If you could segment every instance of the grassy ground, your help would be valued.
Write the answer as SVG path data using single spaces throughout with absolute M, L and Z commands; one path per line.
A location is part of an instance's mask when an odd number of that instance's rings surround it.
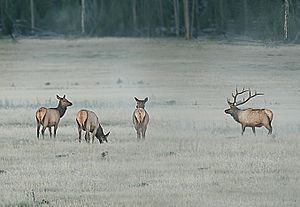
M 175 206 L 259 206 L 263 207 L 286 206 L 295 207 L 300 205 L 300 161 L 299 142 L 300 126 L 299 122 L 300 84 L 300 47 L 295 45 L 279 45 L 275 47 L 267 47 L 262 44 L 256 44 L 203 41 L 190 41 L 167 39 L 138 39 L 105 38 L 101 39 L 47 40 L 24 39 L 15 44 L 2 39 L 0 44 L 0 206 Z M 274 113 L 274 136 L 268 136 L 265 128 L 257 129 L 257 136 L 253 136 L 251 130 L 247 128 L 244 136 L 240 136 L 241 128 L 232 118 L 223 113 L 227 106 L 226 98 L 230 96 L 236 85 L 240 87 L 246 86 L 264 92 L 265 96 L 256 98 L 243 107 L 270 108 Z M 67 111 L 61 121 L 56 139 L 50 139 L 47 130 L 45 139 L 36 140 L 34 113 L 39 106 L 53 107 L 57 105 L 55 94 L 64 95 L 74 104 Z M 109 143 L 101 145 L 95 144 L 78 143 L 75 115 L 80 108 L 92 109 L 98 114 L 105 132 L 110 131 Z M 146 108 L 150 116 L 150 123 L 145 141 L 138 141 L 131 123 L 131 115 L 135 106 L 134 95 L 140 98 L 149 97 Z

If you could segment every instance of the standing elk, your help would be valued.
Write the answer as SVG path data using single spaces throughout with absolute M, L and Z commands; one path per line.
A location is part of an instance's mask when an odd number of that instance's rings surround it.
M 37 130 L 37 137 L 39 140 L 40 128 L 41 124 L 43 127 L 41 131 L 43 137 L 44 139 L 44 133 L 47 127 L 49 129 L 50 137 L 52 137 L 52 134 L 51 127 L 54 127 L 54 137 L 56 137 L 56 133 L 60 119 L 61 118 L 63 117 L 66 111 L 68 106 L 72 106 L 71 102 L 65 98 L 65 94 L 63 97 L 59 97 L 57 94 L 56 96 L 59 101 L 58 106 L 55 108 L 48 108 L 42 107 L 37 110 L 35 116 L 36 114 Z
M 104 142 L 104 141 L 108 143 L 107 138 L 110 133 L 104 134 L 103 129 L 101 126 L 97 116 L 93 111 L 83 109 L 79 111 L 76 116 L 76 120 L 78 127 L 79 138 L 79 142 L 81 142 L 81 134 L 83 129 L 86 132 L 85 137 L 86 142 L 88 142 L 90 141 L 90 137 L 89 133 L 91 132 L 92 133 L 92 137 L 91 141 L 93 144 L 95 135 L 96 137 L 99 141 L 100 144 Z
M 273 113 L 271 110 L 267 109 L 254 109 L 250 108 L 246 109 L 239 109 L 237 106 L 244 104 L 252 98 L 256 97 L 254 96 L 264 95 L 263 93 L 259 93 L 255 92 L 256 93 L 252 94 L 250 89 L 246 90 L 244 89 L 240 92 L 239 93 L 236 87 L 236 93 L 232 93 L 233 101 L 231 103 L 229 99 L 227 99 L 228 105 L 229 103 L 230 108 L 225 110 L 225 114 L 230 114 L 233 118 L 236 121 L 241 124 L 242 128 L 242 134 L 241 132 L 242 136 L 244 132 L 246 127 L 251 127 L 254 134 L 255 134 L 255 127 L 260 127 L 264 126 L 268 130 L 268 134 L 272 134 L 272 128 L 271 124 L 273 117 Z M 237 102 L 237 96 L 245 93 L 248 92 L 248 98 L 241 101 Z
M 133 123 L 135 128 L 137 132 L 137 138 L 140 139 L 141 137 L 145 139 L 146 129 L 147 131 L 147 126 L 149 122 L 149 116 L 145 109 L 145 104 L 148 100 L 148 98 L 147 96 L 144 100 L 140 100 L 135 97 L 134 98 L 137 103 L 136 108 L 133 113 L 132 119 L 133 117 Z

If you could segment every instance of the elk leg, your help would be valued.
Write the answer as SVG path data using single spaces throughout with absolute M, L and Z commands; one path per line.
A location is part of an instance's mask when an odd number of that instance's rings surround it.
M 141 129 L 139 127 L 137 130 L 136 128 L 137 134 L 137 138 L 140 139 L 141 137 Z
M 96 128 L 92 133 L 91 143 L 94 143 L 95 133 L 96 135 Z
M 57 131 L 58 127 L 58 125 L 57 123 L 54 127 L 54 138 L 56 138 Z
M 48 128 L 50 135 L 50 139 L 52 136 L 52 131 L 50 125 Z
M 44 133 L 46 129 L 47 128 L 43 126 L 43 127 L 41 131 L 43 138 L 44 140 Z
M 245 130 L 245 126 L 243 124 L 242 127 L 242 131 L 241 135 L 243 135 Z
M 37 137 L 39 140 L 40 128 L 40 124 L 38 122 L 37 127 Z
M 79 126 L 78 129 L 79 139 L 78 137 L 80 144 L 81 142 L 81 140 L 82 130 Z
M 90 141 L 90 139 L 89 132 L 86 132 L 85 137 L 86 142 L 89 143 Z
M 147 129 L 146 125 L 142 130 L 142 136 L 144 140 L 145 138 L 145 134 Z
M 254 135 L 256 135 L 255 128 L 256 127 L 252 127 L 252 132 L 253 130 Z
M 267 125 L 266 127 L 269 131 L 268 134 L 272 134 L 272 126 L 271 125 Z
M 85 139 L 87 143 L 90 141 L 90 135 L 89 137 L 90 128 L 86 128 L 86 130 Z

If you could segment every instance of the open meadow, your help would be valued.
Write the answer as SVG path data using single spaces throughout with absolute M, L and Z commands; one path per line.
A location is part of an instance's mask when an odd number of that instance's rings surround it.
M 175 39 L 118 38 L 95 38 L 91 39 L 21 39 L 16 43 L 0 39 L 0 206 L 118 206 L 123 207 L 154 206 L 281 207 L 300 207 L 300 45 L 269 45 L 258 43 L 199 40 L 188 41 Z M 240 89 L 244 86 L 265 94 L 250 101 L 242 107 L 269 108 L 274 112 L 273 135 L 268 137 L 266 128 L 258 128 L 255 137 L 250 128 L 246 128 L 245 134 L 241 137 L 241 126 L 223 112 L 228 107 L 227 100 L 237 85 Z M 56 95 L 65 95 L 73 104 L 67 110 L 59 125 L 57 137 L 50 139 L 48 129 L 45 133 L 45 139 L 36 139 L 35 111 L 41 106 L 57 107 Z M 75 118 L 76 112 L 83 108 L 93 110 L 99 117 L 105 133 L 109 131 L 108 143 L 100 144 L 96 139 L 94 144 L 79 143 Z M 145 140 L 137 140 L 132 121 L 132 113 L 135 107 L 134 95 L 140 98 L 150 97 L 145 107 L 151 117 Z

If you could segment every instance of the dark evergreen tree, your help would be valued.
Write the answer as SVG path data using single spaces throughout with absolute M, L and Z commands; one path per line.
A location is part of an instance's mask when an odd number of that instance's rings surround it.
M 204 35 L 218 35 L 224 38 L 236 35 L 259 39 L 283 40 L 287 31 L 289 40 L 299 41 L 300 20 L 300 1 L 296 0 L 184 0 L 84 0 L 85 4 L 84 25 L 84 35 L 91 36 L 164 36 L 185 37 L 189 38 Z M 29 35 L 33 34 L 38 35 L 81 35 L 82 30 L 81 17 L 82 0 L 0 0 L 0 27 L 2 35 Z M 286 20 L 285 15 L 288 11 L 288 23 L 285 24 Z M 284 7 L 288 3 L 289 8 Z M 34 4 L 31 8 L 32 1 Z

